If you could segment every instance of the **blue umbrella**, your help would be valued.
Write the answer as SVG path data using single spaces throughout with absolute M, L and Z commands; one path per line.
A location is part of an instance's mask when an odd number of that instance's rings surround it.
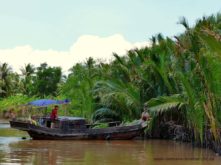
M 68 99 L 62 100 L 58 100 L 44 99 L 39 99 L 41 100 L 36 100 L 28 103 L 28 105 L 39 106 L 45 106 L 52 105 L 55 104 L 53 105 L 58 104 L 66 104 L 70 102 Z

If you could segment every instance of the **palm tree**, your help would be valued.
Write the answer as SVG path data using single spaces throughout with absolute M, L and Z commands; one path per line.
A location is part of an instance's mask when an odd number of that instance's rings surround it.
M 4 64 L 0 64 L 0 79 L 1 77 L 0 82 L 0 97 L 5 97 L 10 95 L 12 91 L 12 80 L 10 76 L 12 72 L 11 67 L 8 67 L 10 66 L 6 63 L 2 63 Z
M 34 74 L 35 72 L 35 68 L 32 64 L 28 63 L 30 64 L 25 64 L 25 66 L 24 67 L 20 69 L 22 73 L 22 75 L 26 78 Z
M 184 18 L 181 22 L 186 28 L 185 34 L 175 38 L 177 39 L 175 52 L 173 53 L 175 60 L 174 59 L 175 64 L 173 70 L 173 74 L 175 78 L 176 82 L 179 86 L 178 90 L 176 90 L 177 94 L 172 96 L 170 91 L 170 95 L 156 98 L 148 101 L 150 108 L 154 111 L 163 111 L 177 107 L 177 109 L 184 107 L 187 121 L 189 128 L 193 128 L 195 138 L 202 142 L 204 139 L 204 132 L 208 129 L 212 130 L 213 137 L 215 140 L 219 139 L 218 127 L 220 127 L 220 118 L 218 117 L 220 113 L 220 96 L 221 74 L 219 70 L 221 66 L 220 51 L 221 45 L 219 40 L 220 36 L 214 31 L 214 26 L 211 26 L 211 20 L 204 19 L 197 24 L 195 28 L 190 28 L 187 23 Z
M 63 86 L 61 92 L 69 98 L 73 98 L 73 105 L 71 105 L 75 108 L 73 109 L 80 110 L 78 111 L 81 116 L 88 117 L 92 115 L 92 114 L 95 110 L 95 102 L 94 98 L 92 94 L 92 90 L 94 85 L 94 83 L 98 75 L 97 70 L 97 65 L 95 65 L 95 60 L 94 62 L 93 58 L 88 58 L 90 59 L 87 59 L 86 63 L 81 64 L 79 63 L 74 66 L 70 69 L 71 73 L 70 73 L 66 82 Z
M 22 79 L 23 89 L 23 93 L 29 95 L 33 92 L 31 90 L 33 84 L 32 83 L 33 78 L 32 76 L 34 75 L 35 71 L 35 67 L 31 64 L 30 63 L 26 65 L 20 69 L 22 73 Z
M 98 81 L 95 86 L 93 91 L 95 96 L 95 97 L 100 98 L 100 102 L 101 106 L 106 107 L 113 109 L 119 113 L 121 114 L 124 113 L 124 117 L 128 119 L 131 119 L 139 117 L 142 108 L 140 100 L 140 93 L 139 88 L 138 88 L 131 83 L 126 83 L 120 80 L 115 79 L 111 79 L 111 80 Z
M 184 33 L 174 38 L 176 39 L 164 38 L 160 33 L 156 36 L 152 37 L 152 46 L 140 49 L 129 50 L 124 56 L 114 54 L 115 59 L 109 64 L 102 63 L 98 64 L 92 59 L 88 59 L 86 63 L 74 65 L 72 71 L 63 88 L 64 93 L 76 100 L 74 106 L 81 110 L 81 114 L 92 114 L 96 109 L 103 108 L 108 108 L 112 111 L 116 111 L 126 120 L 131 120 L 137 118 L 142 110 L 144 103 L 147 102 L 155 118 L 161 120 L 160 116 L 166 117 L 166 111 L 173 113 L 179 112 L 183 119 L 181 124 L 193 131 L 193 135 L 195 139 L 202 142 L 206 138 L 205 132 L 211 130 L 214 139 L 219 140 L 219 129 L 221 126 L 221 100 L 221 74 L 220 70 L 221 66 L 221 37 L 220 33 L 221 15 L 205 17 L 197 22 L 195 27 L 190 27 L 186 19 L 182 18 L 179 22 L 187 29 Z

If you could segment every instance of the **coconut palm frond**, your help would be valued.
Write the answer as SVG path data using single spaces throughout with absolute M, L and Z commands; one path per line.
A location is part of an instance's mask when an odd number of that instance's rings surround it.
M 150 111 L 155 112 L 161 112 L 173 109 L 173 108 L 177 108 L 179 109 L 185 105 L 186 105 L 186 103 L 183 97 L 179 94 L 174 94 L 176 95 L 166 96 L 161 96 L 157 98 L 154 98 L 148 101 L 147 104 L 149 107 Z
M 187 20 L 185 17 L 181 17 L 178 23 L 182 25 L 188 30 L 190 28 Z

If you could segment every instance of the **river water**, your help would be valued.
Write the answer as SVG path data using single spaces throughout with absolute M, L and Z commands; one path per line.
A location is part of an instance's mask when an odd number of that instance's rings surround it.
M 0 124 L 0 165 L 6 165 L 29 164 L 44 165 L 48 164 L 51 165 L 56 164 L 73 165 L 113 165 L 156 165 L 160 164 L 165 165 L 169 165 L 173 164 L 180 165 L 221 165 L 221 157 L 216 155 L 213 151 L 199 148 L 192 148 L 191 144 L 187 143 L 181 143 L 172 141 L 160 140 L 136 140 L 114 141 L 45 141 L 31 140 L 26 133 L 9 128 L 9 124 Z M 26 139 L 22 139 L 21 137 L 26 137 Z

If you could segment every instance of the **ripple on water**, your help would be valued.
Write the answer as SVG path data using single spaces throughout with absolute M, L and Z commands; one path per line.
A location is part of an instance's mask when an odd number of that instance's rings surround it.
M 6 145 L 10 143 L 17 142 L 23 140 L 19 137 L 0 137 L 0 145 Z
M 157 140 L 135 141 L 86 141 L 53 141 L 47 140 L 43 141 L 37 140 L 30 140 L 30 138 L 23 140 L 18 132 L 12 129 L 10 130 L 16 133 L 8 135 L 9 128 L 2 128 L 0 131 L 0 164 L 71 164 L 97 164 L 99 165 L 106 164 L 110 165 L 115 164 L 127 165 L 136 164 L 147 164 L 145 162 L 152 164 L 158 164 L 170 165 L 178 161 L 177 165 L 220 165 L 221 157 L 215 156 L 214 152 L 200 148 L 192 148 L 191 144 L 187 143 L 179 143 L 171 141 Z M 1 136 L 5 132 L 5 137 Z M 21 137 L 14 137 L 19 135 Z

